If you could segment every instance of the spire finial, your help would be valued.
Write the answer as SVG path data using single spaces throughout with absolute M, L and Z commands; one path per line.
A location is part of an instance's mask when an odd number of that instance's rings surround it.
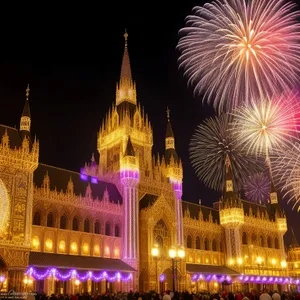
M 125 39 L 125 47 L 127 47 L 127 40 L 128 36 L 127 29 L 125 29 L 124 37 Z
M 167 118 L 169 122 L 170 120 L 170 109 L 167 107 L 166 113 L 167 111 Z
M 29 94 L 30 90 L 29 85 L 28 83 L 26 90 L 26 100 L 30 99 L 29 98 Z

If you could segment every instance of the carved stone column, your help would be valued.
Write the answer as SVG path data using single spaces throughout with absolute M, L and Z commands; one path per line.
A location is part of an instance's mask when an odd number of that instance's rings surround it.
M 12 269 L 8 269 L 8 290 L 12 290 L 16 292 L 20 292 L 24 291 L 24 281 L 23 283 L 25 269 L 16 269 L 10 268 Z

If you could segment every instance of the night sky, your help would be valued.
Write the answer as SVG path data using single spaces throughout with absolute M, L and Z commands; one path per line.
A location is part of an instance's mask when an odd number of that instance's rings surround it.
M 66 6 L 45 3 L 32 9 L 27 7 L 18 7 L 18 13 L 12 8 L 2 12 L 2 18 L 0 80 L 0 96 L 1 102 L 0 123 L 19 128 L 19 120 L 24 105 L 26 84 L 30 84 L 30 101 L 32 117 L 32 133 L 36 135 L 40 142 L 40 162 L 76 171 L 95 153 L 98 159 L 96 145 L 97 133 L 105 115 L 115 100 L 116 83 L 119 79 L 121 63 L 124 47 L 124 29 L 128 31 L 128 46 L 133 76 L 137 86 L 138 101 L 144 106 L 154 130 L 154 140 L 153 153 L 163 153 L 166 124 L 166 107 L 170 107 L 172 124 L 176 140 L 176 149 L 183 161 L 184 171 L 184 190 L 183 199 L 197 203 L 201 197 L 203 205 L 210 205 L 219 198 L 218 194 L 204 187 L 195 175 L 188 156 L 188 144 L 195 128 L 203 119 L 213 114 L 213 110 L 207 106 L 203 106 L 200 98 L 195 98 L 178 68 L 177 60 L 179 53 L 175 50 L 178 39 L 178 30 L 184 26 L 184 19 L 195 5 L 202 5 L 204 1 L 184 1 L 167 5 L 163 1 L 139 2 L 114 2 L 102 4 L 98 1 L 95 6 L 82 2 Z M 288 217 L 300 240 L 299 215 L 287 207 Z

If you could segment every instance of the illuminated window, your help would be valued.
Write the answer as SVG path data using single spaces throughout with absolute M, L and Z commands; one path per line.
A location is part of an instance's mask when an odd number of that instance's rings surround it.
M 114 258 L 120 258 L 120 252 L 119 248 L 115 248 L 114 251 Z
M 99 245 L 94 245 L 94 255 L 95 255 L 99 256 L 100 254 L 100 249 Z
M 35 225 L 41 225 L 41 218 L 40 211 L 39 213 L 38 211 L 34 213 L 33 220 L 32 224 Z
M 33 237 L 32 242 L 32 248 L 35 250 L 39 250 L 40 242 L 39 243 L 39 238 L 37 237 Z
M 71 252 L 75 254 L 77 254 L 78 250 L 77 243 L 76 242 L 72 242 L 71 245 Z
M 53 243 L 51 239 L 47 239 L 45 243 L 46 252 L 47 251 L 52 251 L 53 247 Z
M 84 243 L 82 248 L 83 252 L 83 254 L 88 255 L 89 253 L 89 244 L 88 243 Z
M 106 246 L 105 249 L 105 256 L 110 256 L 110 250 L 108 246 Z
M 61 252 L 65 252 L 66 246 L 65 241 L 61 240 L 59 243 L 59 251 Z

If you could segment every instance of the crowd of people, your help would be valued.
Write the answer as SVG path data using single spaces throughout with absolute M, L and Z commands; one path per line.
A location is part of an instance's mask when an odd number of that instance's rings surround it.
M 176 292 L 166 291 L 162 293 L 158 293 L 154 291 L 146 293 L 142 292 L 135 292 L 130 291 L 129 293 L 121 293 L 123 292 L 115 293 L 91 294 L 87 293 L 70 295 L 58 295 L 52 294 L 51 296 L 47 296 L 44 294 L 35 294 L 35 296 L 27 300 L 300 300 L 300 292 L 286 292 L 280 293 L 276 291 L 271 292 L 269 291 L 258 292 L 254 291 L 247 293 L 238 292 L 234 293 L 230 292 L 210 293 L 207 292 L 191 293 L 187 291 L 185 292 Z

